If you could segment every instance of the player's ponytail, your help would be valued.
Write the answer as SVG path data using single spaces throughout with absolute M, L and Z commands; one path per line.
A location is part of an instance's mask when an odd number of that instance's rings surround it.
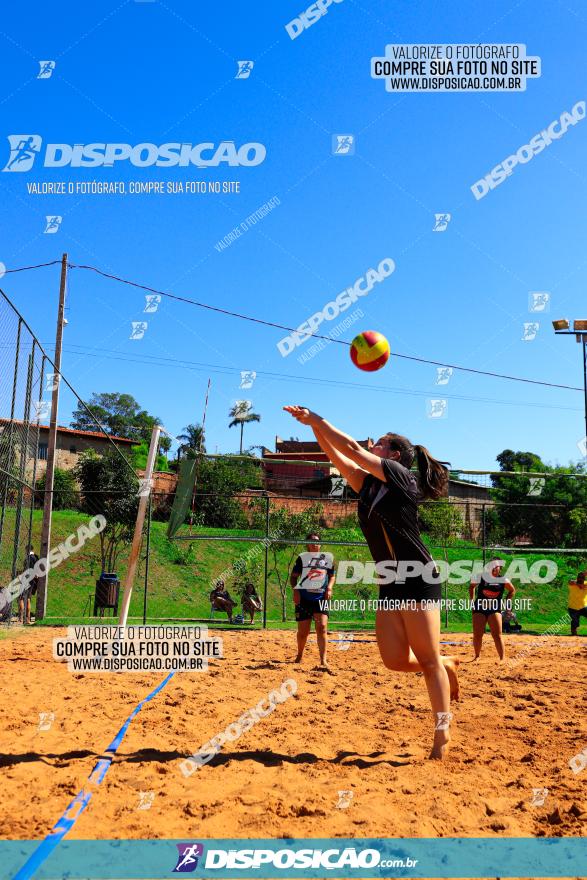
M 446 494 L 446 490 L 448 482 L 448 473 L 445 467 L 437 460 L 432 457 L 426 448 L 416 443 L 414 448 L 419 476 L 419 481 L 420 491 L 422 498 L 435 500 Z

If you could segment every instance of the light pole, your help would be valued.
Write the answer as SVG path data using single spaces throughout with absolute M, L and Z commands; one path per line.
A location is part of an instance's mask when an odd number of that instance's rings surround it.
M 559 319 L 552 322 L 554 330 L 556 335 L 575 335 L 577 343 L 582 343 L 583 360 L 584 396 L 585 418 L 585 427 L 584 454 L 587 459 L 587 319 L 579 319 L 573 321 L 573 329 L 570 328 L 570 321 L 567 319 Z

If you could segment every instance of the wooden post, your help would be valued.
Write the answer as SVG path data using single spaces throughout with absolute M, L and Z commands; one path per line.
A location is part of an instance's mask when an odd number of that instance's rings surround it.
M 50 549 L 51 535 L 54 479 L 56 452 L 61 361 L 65 298 L 67 274 L 67 253 L 62 255 L 62 262 L 54 360 L 54 377 L 48 441 L 47 459 L 40 552 L 40 559 L 46 559 Z M 36 620 L 42 619 L 46 616 L 48 572 L 45 566 L 45 573 L 39 577 L 37 591 L 35 615 Z M 40 388 L 40 393 L 44 394 L 44 389 Z M 34 455 L 38 455 L 37 449 Z
M 151 482 L 155 464 L 159 439 L 161 429 L 158 425 L 153 427 L 143 484 L 143 490 L 140 495 L 137 516 L 127 572 L 125 581 L 123 597 L 119 620 L 119 626 L 124 628 L 126 626 L 133 585 L 139 554 L 145 517 L 151 489 Z

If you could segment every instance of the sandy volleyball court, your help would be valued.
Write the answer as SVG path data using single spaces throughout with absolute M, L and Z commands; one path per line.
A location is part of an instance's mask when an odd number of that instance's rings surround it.
M 75 838 L 175 838 L 197 833 L 198 838 L 243 837 L 360 837 L 531 836 L 585 835 L 587 827 L 587 770 L 574 774 L 568 760 L 587 747 L 587 691 L 584 678 L 586 640 L 563 638 L 544 643 L 517 668 L 498 665 L 489 640 L 480 661 L 461 666 L 462 698 L 456 709 L 451 758 L 443 765 L 426 761 L 431 722 L 423 679 L 386 671 L 380 663 L 372 633 L 357 634 L 348 651 L 330 647 L 334 676 L 316 671 L 317 649 L 313 641 L 301 668 L 288 662 L 294 653 L 294 633 L 249 631 L 223 634 L 226 659 L 212 663 L 209 673 L 179 673 L 135 718 L 106 777 L 68 837 Z M 0 641 L 0 659 L 4 672 L 0 714 L 3 838 L 42 838 L 84 784 L 95 762 L 136 704 L 161 680 L 163 674 L 75 675 L 51 658 L 51 639 L 63 630 L 30 630 Z M 298 681 L 298 692 L 189 778 L 180 773 L 180 762 L 290 676 Z M 470 634 L 442 637 L 458 644 L 444 648 L 470 660 Z M 39 712 L 55 713 L 50 730 L 39 731 Z M 549 789 L 543 806 L 532 806 L 533 789 Z M 518 650 L 536 640 L 520 636 L 507 642 Z M 341 806 L 340 792 L 352 792 L 349 806 Z

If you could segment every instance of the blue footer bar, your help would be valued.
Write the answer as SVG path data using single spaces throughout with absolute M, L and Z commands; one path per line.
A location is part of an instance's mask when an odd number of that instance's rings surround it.
M 370 839 L 230 839 L 200 840 L 186 838 L 179 840 L 138 840 L 64 841 L 33 874 L 40 880 L 163 880 L 183 874 L 199 878 L 319 878 L 428 878 L 566 878 L 587 877 L 587 842 L 586 838 Z M 37 841 L 5 841 L 0 841 L 1 876 L 13 878 L 38 845 Z

